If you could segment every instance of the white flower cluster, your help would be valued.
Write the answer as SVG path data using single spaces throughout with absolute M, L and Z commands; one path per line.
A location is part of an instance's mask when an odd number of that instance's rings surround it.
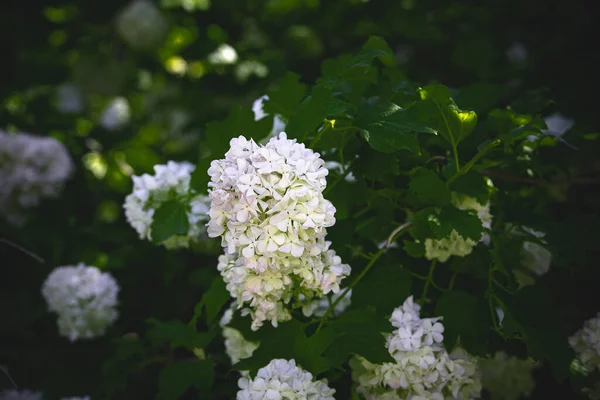
M 161 243 L 168 248 L 189 247 L 190 242 L 200 240 L 206 231 L 205 224 L 208 219 L 208 215 L 210 199 L 207 195 L 198 195 L 190 189 L 191 174 L 195 168 L 191 163 L 170 161 L 165 165 L 158 165 L 154 166 L 155 175 L 144 174 L 132 177 L 134 185 L 132 193 L 126 197 L 124 207 L 127 220 L 132 227 L 138 232 L 140 239 L 151 240 L 151 227 L 155 210 L 167 201 L 172 200 L 179 201 L 186 205 L 189 225 L 189 231 L 185 234 L 173 236 Z
M 595 370 L 600 371 L 600 312 L 595 317 L 590 319 L 585 322 L 582 328 L 569 338 L 569 344 L 574 349 L 578 356 L 578 358 L 591 373 Z
M 329 295 L 325 297 L 321 297 L 317 299 L 305 299 L 303 295 L 300 296 L 300 300 L 303 304 L 302 309 L 303 314 L 307 317 L 313 316 L 318 317 L 323 317 L 330 305 L 331 305 L 341 296 L 345 289 L 340 289 L 340 291 Z M 346 310 L 351 304 L 351 300 L 352 290 L 349 290 L 345 297 L 340 300 L 333 311 L 333 316 L 338 316 Z
M 207 58 L 209 63 L 215 65 L 228 65 L 235 64 L 238 60 L 238 55 L 235 49 L 230 45 L 225 43 L 220 45 L 217 49 L 208 55 Z
M 521 287 L 534 284 L 537 277 L 544 275 L 549 271 L 552 259 L 552 254 L 548 249 L 534 241 L 525 240 L 520 251 L 520 257 L 521 261 L 520 265 L 513 269 L 513 273 L 517 281 Z M 507 224 L 507 229 L 511 235 L 518 236 L 523 236 L 527 233 L 535 237 L 543 244 L 548 244 L 543 238 L 546 234 L 543 232 L 535 230 L 526 226 L 517 227 L 511 224 Z
M 9 389 L 4 391 L 0 393 L 0 400 L 43 400 L 43 394 L 40 392 L 35 392 L 30 390 L 24 389 L 26 390 L 21 390 Z
M 224 314 L 220 322 L 220 325 L 222 329 L 222 334 L 225 339 L 225 350 L 230 359 L 232 364 L 235 364 L 241 360 L 251 357 L 253 353 L 259 346 L 261 342 L 253 342 L 247 341 L 239 330 L 226 326 L 231 322 L 236 304 L 232 302 L 232 306 Z M 242 376 L 248 373 L 246 372 L 242 372 Z
M 151 50 L 158 46 L 165 36 L 168 29 L 168 25 L 167 21 L 162 14 L 151 1 L 145 0 L 134 0 L 126 6 L 116 18 L 116 28 L 118 33 L 129 46 L 137 50 Z
M 448 237 L 440 239 L 433 239 L 429 238 L 425 240 L 425 257 L 429 260 L 436 259 L 441 262 L 446 262 L 452 255 L 457 256 L 464 257 L 470 254 L 477 243 L 472 239 L 462 237 L 457 231 L 453 229 Z M 472 210 L 476 211 L 484 229 L 491 229 L 492 217 L 489 203 L 484 206 L 478 203 L 476 199 L 463 195 L 452 192 L 452 204 L 460 210 Z M 485 244 L 489 244 L 490 238 L 488 234 L 484 232 L 481 239 Z
M 116 97 L 109 102 L 100 117 L 100 124 L 107 130 L 111 131 L 119 129 L 126 125 L 130 121 L 131 113 L 129 103 L 125 97 Z
M 26 220 L 25 210 L 38 206 L 42 198 L 56 197 L 60 192 L 73 169 L 73 163 L 67 150 L 63 144 L 53 138 L 30 135 L 24 133 L 10 134 L 0 130 L 0 214 L 9 222 L 18 226 L 22 225 Z
M 479 363 L 482 379 L 482 385 L 490 394 L 492 400 L 517 400 L 523 397 L 528 397 L 536 385 L 532 375 L 532 371 L 537 365 L 533 359 L 520 359 L 514 356 L 509 356 L 503 351 L 497 351 L 493 358 L 488 359 L 480 358 Z
M 118 313 L 116 309 L 119 287 L 115 279 L 108 273 L 102 272 L 97 268 L 80 263 L 76 266 L 65 266 L 54 269 L 43 284 L 42 293 L 48 305 L 49 310 L 58 313 L 58 325 L 60 335 L 66 337 L 71 341 L 94 338 L 103 335 L 108 327 L 117 319 Z
M 266 366 L 258 370 L 256 378 L 252 380 L 245 376 L 239 379 L 238 384 L 240 389 L 237 394 L 237 400 L 290 399 L 288 400 L 334 400 L 335 389 L 330 389 L 325 379 L 314 381 L 312 374 L 296 366 L 295 360 L 274 359 Z
M 460 349 L 456 349 L 450 355 L 442 346 L 444 326 L 439 322 L 440 318 L 419 318 L 420 306 L 413 303 L 413 297 L 409 296 L 403 305 L 395 309 L 390 320 L 397 329 L 387 336 L 387 347 L 390 354 L 396 361 L 395 363 L 373 364 L 361 357 L 353 358 L 350 363 L 354 380 L 357 384 L 357 392 L 362 394 L 368 399 L 422 400 L 427 399 L 441 400 L 449 398 L 464 399 L 480 397 L 481 384 L 475 358 Z
M 211 200 L 210 217 L 207 230 L 210 237 L 222 237 L 221 243 L 226 253 L 219 258 L 218 268 L 227 284 L 227 288 L 244 315 L 250 314 L 252 318 L 252 329 L 257 330 L 268 319 L 275 327 L 279 321 L 289 320 L 291 316 L 286 306 L 294 294 L 302 294 L 309 298 L 320 297 L 331 292 L 338 293 L 342 279 L 349 275 L 350 269 L 330 247 L 331 242 L 325 241 L 326 229 L 335 223 L 335 207 L 323 197 L 328 172 L 318 154 L 293 140 L 289 140 L 283 132 L 263 146 L 241 136 L 230 141 L 231 148 L 225 155 L 225 159 L 213 161 L 208 171 L 211 178 L 209 195 Z
M 254 101 L 252 108 L 256 122 L 268 116 L 263 109 L 264 105 L 264 101 L 269 99 L 268 95 L 264 95 Z M 274 117 L 273 125 L 271 133 L 271 136 L 276 136 L 285 129 L 286 125 L 284 121 L 276 114 Z

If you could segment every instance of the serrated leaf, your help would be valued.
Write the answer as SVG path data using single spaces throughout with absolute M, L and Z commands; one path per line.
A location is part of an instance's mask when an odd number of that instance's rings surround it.
M 326 116 L 331 99 L 331 90 L 322 86 L 313 88 L 310 96 L 306 99 L 298 106 L 296 111 L 292 114 L 286 127 L 286 132 L 289 138 L 300 138 L 304 133 L 314 131 L 318 126 L 322 124 Z
M 422 123 L 427 123 L 429 127 L 436 131 L 450 143 L 457 145 L 465 139 L 475 128 L 477 121 L 477 114 L 473 111 L 461 110 L 454 102 L 451 97 L 448 88 L 442 85 L 429 85 L 419 90 L 423 101 L 413 106 L 420 118 Z
M 265 366 L 274 358 L 294 359 L 301 365 L 307 369 L 315 367 L 322 367 L 322 362 L 319 358 L 319 356 L 307 351 L 306 341 L 308 340 L 304 331 L 304 325 L 294 319 L 290 321 L 280 324 L 276 329 L 271 326 L 263 326 L 257 333 L 254 338 L 244 337 L 248 340 L 260 340 L 261 344 L 255 351 L 252 357 L 247 359 L 242 360 L 232 367 L 236 370 L 249 370 L 253 377 L 259 369 Z
M 488 186 L 483 175 L 472 171 L 470 171 L 461 175 L 450 184 L 450 188 L 457 193 L 466 195 L 474 198 L 481 204 L 485 204 L 488 202 L 490 193 Z
M 214 366 L 212 362 L 208 360 L 194 360 L 194 362 L 177 362 L 170 364 L 163 368 L 159 376 L 158 386 L 159 390 L 156 400 L 177 400 L 188 391 L 191 387 L 195 387 L 203 398 L 207 398 L 213 385 L 214 377 Z
M 425 252 L 425 248 L 423 243 L 421 242 L 417 242 L 403 240 L 403 250 L 410 256 L 416 258 L 421 258 L 424 256 Z
M 435 315 L 443 317 L 442 321 L 445 329 L 444 334 L 444 341 L 447 349 L 452 349 L 455 345 L 459 336 L 461 345 L 469 352 L 476 355 L 485 355 L 487 348 L 491 326 L 491 322 L 489 312 L 485 302 L 481 299 L 463 291 L 454 290 L 443 293 L 436 304 Z
M 326 113 L 326 117 L 334 117 L 343 113 L 347 110 L 353 106 L 345 101 L 332 97 L 329 102 Z
M 391 332 L 393 329 L 389 320 L 376 314 L 374 310 L 368 309 L 362 309 L 360 310 L 350 310 L 345 312 L 336 320 L 330 324 L 328 328 L 341 335 L 329 346 L 325 353 L 326 357 L 330 364 L 331 368 L 336 368 L 340 366 L 353 354 L 359 355 L 374 363 L 394 362 L 385 346 L 385 341 L 382 333 Z
M 356 127 L 360 128 L 363 137 L 373 149 L 385 153 L 391 153 L 404 149 L 419 155 L 419 144 L 414 132 L 434 133 L 434 131 L 412 119 L 402 108 L 393 103 L 379 104 L 372 104 L 366 103 L 359 109 L 359 113 L 353 123 Z
M 295 114 L 298 107 L 307 94 L 307 86 L 299 81 L 300 76 L 289 71 L 280 82 L 275 89 L 267 92 L 269 99 L 264 101 L 263 108 L 266 113 L 273 115 L 279 115 L 288 120 Z
M 230 139 L 243 136 L 247 139 L 251 138 L 257 141 L 265 137 L 271 132 L 272 126 L 272 121 L 267 117 L 255 122 L 253 111 L 249 108 L 237 106 L 232 108 L 227 118 L 221 121 L 215 121 L 209 122 L 206 126 L 206 137 L 207 145 L 215 159 L 222 158 L 229 147 Z
M 187 234 L 189 227 L 189 222 L 187 214 L 187 206 L 184 204 L 176 200 L 168 200 L 159 206 L 154 213 L 151 228 L 151 238 L 154 243 L 160 243 L 175 235 Z
M 213 281 L 210 287 L 203 295 L 201 301 L 195 306 L 195 316 L 198 317 L 201 315 L 203 306 L 206 310 L 206 323 L 210 324 L 220 311 L 225 304 L 231 297 L 221 276 L 217 276 Z
M 361 309 L 361 308 L 374 307 L 377 313 L 383 315 L 388 315 L 406 299 L 410 294 L 412 283 L 412 277 L 409 271 L 397 263 L 390 260 L 385 263 L 380 261 L 376 267 L 368 273 L 352 291 L 351 307 Z
M 439 217 L 443 224 L 448 226 L 451 229 L 455 229 L 462 237 L 471 239 L 477 242 L 480 240 L 484 229 L 481 220 L 474 213 L 464 210 L 457 209 L 456 207 L 450 205 L 442 208 Z
M 378 56 L 381 62 L 386 66 L 390 67 L 396 65 L 396 60 L 394 56 L 394 53 L 386 41 L 382 37 L 376 36 L 370 36 L 369 38 L 363 47 L 363 51 L 374 50 L 379 50 L 386 54 L 384 57 L 384 55 Z
M 176 320 L 165 322 L 152 318 L 148 322 L 152 325 L 147 334 L 150 339 L 156 343 L 165 342 L 169 342 L 172 348 L 183 347 L 191 350 L 196 347 L 203 348 L 209 344 L 217 333 L 215 332 L 198 332 L 191 326 Z
M 410 201 L 422 206 L 443 206 L 450 203 L 451 195 L 446 183 L 433 171 L 422 167 L 417 169 L 412 173 L 409 185 Z

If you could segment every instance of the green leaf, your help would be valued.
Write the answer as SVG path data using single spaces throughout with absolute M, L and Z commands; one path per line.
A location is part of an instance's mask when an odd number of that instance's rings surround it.
M 396 60 L 394 56 L 394 53 L 386 41 L 382 37 L 376 36 L 371 36 L 367 41 L 363 47 L 361 52 L 366 52 L 376 50 L 380 51 L 382 55 L 376 55 L 384 65 L 390 67 L 396 65 Z
M 183 347 L 192 350 L 195 348 L 204 348 L 210 343 L 216 334 L 216 332 L 198 332 L 191 326 L 175 320 L 167 322 L 163 322 L 153 318 L 151 318 L 147 321 L 152 325 L 147 334 L 154 343 L 167 342 L 171 343 L 171 348 Z
M 187 234 L 189 227 L 189 222 L 187 214 L 187 205 L 184 204 L 176 200 L 168 200 L 159 206 L 154 213 L 151 228 L 151 238 L 154 243 L 160 243 L 175 235 Z
M 436 304 L 435 315 L 443 317 L 444 330 L 444 342 L 447 349 L 451 350 L 455 345 L 459 337 L 461 345 L 469 352 L 476 355 L 485 355 L 488 343 L 491 325 L 490 317 L 486 302 L 482 299 L 462 291 L 453 290 L 443 293 Z
M 270 326 L 264 326 L 254 335 L 255 337 L 250 338 L 243 333 L 245 338 L 253 341 L 260 340 L 261 344 L 251 358 L 242 360 L 232 367 L 235 370 L 249 370 L 251 375 L 255 375 L 258 370 L 266 365 L 274 358 L 294 359 L 306 369 L 312 372 L 312 369 L 322 372 L 323 368 L 327 369 L 326 361 L 313 350 L 309 349 L 307 342 L 308 340 L 304 331 L 304 326 L 296 320 L 292 320 L 279 325 L 277 328 Z
M 440 219 L 442 223 L 452 229 L 455 229 L 459 234 L 465 238 L 469 238 L 477 242 L 480 240 L 484 229 L 481 221 L 473 211 L 460 210 L 453 206 L 449 205 L 442 208 L 440 214 Z
M 334 117 L 338 115 L 342 114 L 353 106 L 351 104 L 345 101 L 335 98 L 331 97 L 328 104 L 326 113 L 326 117 Z
M 448 224 L 443 224 L 435 208 L 429 207 L 418 211 L 412 214 L 411 219 L 412 225 L 410 229 L 411 235 L 417 240 L 421 242 L 428 238 L 441 238 L 447 236 L 451 231 L 451 226 Z
M 393 260 L 389 260 L 384 264 L 381 260 L 376 267 L 368 273 L 352 291 L 352 308 L 360 308 L 374 307 L 377 313 L 383 315 L 388 315 L 406 299 L 410 294 L 412 283 L 412 277 L 409 271 Z
M 226 120 L 209 122 L 206 127 L 206 136 L 207 146 L 210 150 L 213 158 L 222 158 L 229 147 L 230 139 L 243 136 L 247 139 L 253 138 L 256 142 L 269 134 L 272 128 L 272 120 L 268 118 L 264 118 L 258 121 L 254 121 L 254 112 L 249 108 L 237 106 L 232 108 Z
M 333 330 L 339 335 L 326 351 L 325 354 L 332 368 L 338 368 L 353 354 L 359 355 L 374 363 L 394 362 L 385 346 L 385 341 L 382 333 L 387 332 L 391 332 L 393 329 L 389 320 L 376 314 L 374 310 L 370 309 L 361 309 L 359 310 L 349 310 L 342 314 L 339 318 L 329 325 L 327 329 Z
M 420 154 L 419 144 L 415 132 L 431 133 L 435 133 L 435 131 L 411 118 L 411 116 L 400 107 L 393 103 L 379 104 L 369 104 L 371 101 L 361 107 L 357 116 L 353 123 L 357 127 L 361 129 L 361 134 L 373 149 L 385 153 L 391 153 L 404 149 L 416 154 Z
M 423 243 L 421 242 L 417 242 L 403 240 L 403 250 L 410 256 L 416 258 L 421 258 L 424 256 L 425 252 L 425 248 Z
M 280 82 L 276 89 L 267 92 L 269 99 L 265 100 L 263 108 L 265 113 L 282 116 L 285 120 L 289 120 L 295 113 L 302 100 L 303 100 L 307 93 L 307 86 L 299 82 L 300 76 L 289 71 Z
M 200 317 L 204 306 L 206 310 L 206 323 L 210 324 L 220 311 L 227 301 L 231 298 L 223 279 L 221 276 L 217 276 L 213 281 L 209 289 L 204 293 L 200 302 L 195 306 L 195 316 Z
M 423 167 L 420 167 L 412 173 L 409 185 L 409 199 L 411 203 L 423 206 L 443 206 L 450 203 L 451 195 L 446 183 L 433 171 Z
M 442 85 L 429 85 L 419 90 L 423 101 L 416 104 L 415 108 L 421 116 L 422 122 L 425 123 L 436 131 L 450 143 L 457 145 L 467 137 L 475 128 L 477 121 L 477 116 L 475 112 L 462 110 L 455 104 L 451 97 L 448 88 Z
M 286 127 L 286 132 L 289 138 L 300 138 L 304 133 L 313 131 L 322 124 L 327 115 L 329 106 L 332 99 L 331 94 L 331 90 L 322 86 L 317 86 L 312 90 L 311 95 L 298 106 L 296 112 L 292 114 Z
M 472 171 L 469 171 L 468 173 L 461 175 L 450 184 L 450 189 L 460 194 L 463 194 L 476 199 L 481 204 L 485 204 L 488 202 L 490 195 L 490 190 L 483 175 Z
M 163 368 L 160 374 L 158 383 L 159 389 L 156 400 L 176 400 L 181 398 L 191 387 L 195 387 L 203 398 L 208 398 L 214 379 L 214 366 L 212 362 L 208 360 L 195 360 L 192 362 L 187 362 L 181 361 L 170 364 Z

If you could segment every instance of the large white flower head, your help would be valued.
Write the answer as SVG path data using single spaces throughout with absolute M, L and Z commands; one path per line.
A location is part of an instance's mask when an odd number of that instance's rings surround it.
M 476 360 L 459 347 L 449 354 L 442 345 L 444 328 L 437 318 L 419 318 L 420 306 L 414 303 L 411 295 L 403 305 L 395 309 L 390 320 L 396 329 L 386 338 L 388 351 L 396 363 L 373 364 L 361 357 L 356 357 L 351 360 L 352 376 L 357 385 L 357 392 L 362 394 L 368 399 L 408 399 L 412 400 L 453 398 L 457 399 L 480 398 L 481 386 Z
M 532 375 L 532 371 L 537 365 L 533 359 L 520 359 L 514 356 L 509 356 L 503 351 L 497 351 L 493 358 L 488 359 L 480 358 L 479 361 L 482 377 L 482 386 L 490 393 L 492 400 L 517 400 L 523 397 L 528 397 L 536 385 Z
M 58 267 L 52 271 L 44 283 L 42 289 L 42 294 L 48 305 L 49 310 L 58 314 L 58 325 L 60 335 L 66 337 L 71 341 L 94 338 L 103 335 L 107 328 L 118 318 L 117 303 L 117 296 L 120 289 L 115 279 L 108 272 L 101 272 L 98 268 L 80 263 L 76 266 L 68 266 Z
M 329 247 L 331 243 L 325 240 L 326 228 L 335 224 L 335 207 L 323 197 L 328 172 L 318 154 L 293 140 L 289 140 L 283 132 L 262 147 L 241 137 L 230 140 L 231 149 L 225 154 L 225 159 L 213 161 L 208 171 L 211 178 L 209 194 L 211 199 L 210 218 L 207 231 L 210 237 L 220 237 L 225 254 L 219 258 L 218 267 L 232 296 L 237 299 L 238 308 L 246 306 L 241 313 L 252 315 L 252 329 L 256 330 L 268 319 L 273 325 L 292 318 L 286 306 L 294 294 L 302 294 L 307 298 L 320 297 L 331 292 L 338 293 L 343 278 L 349 275 L 350 269 Z
M 191 163 L 170 161 L 165 165 L 158 165 L 154 166 L 155 175 L 144 174 L 140 176 L 133 176 L 133 192 L 126 197 L 124 207 L 127 220 L 132 227 L 138 232 L 140 239 L 151 240 L 151 227 L 155 211 L 163 204 L 168 201 L 178 201 L 186 206 L 189 225 L 189 230 L 186 234 L 174 235 L 162 243 L 166 248 L 188 247 L 191 242 L 201 240 L 206 232 L 205 224 L 208 220 L 208 215 L 210 200 L 208 195 L 200 195 L 190 189 L 191 175 L 195 167 Z
M 285 399 L 294 400 L 334 400 L 335 389 L 331 389 L 325 379 L 321 380 L 313 381 L 313 375 L 297 366 L 295 360 L 273 359 L 268 365 L 258 370 L 257 376 L 253 379 L 246 377 L 239 378 L 238 384 L 240 389 L 237 394 L 237 400 Z
M 466 257 L 478 243 L 470 238 L 463 238 L 454 228 L 448 236 L 440 239 L 433 239 L 429 238 L 425 240 L 425 257 L 430 260 L 436 259 L 441 262 L 445 262 L 452 256 Z M 454 192 L 452 194 L 452 204 L 457 208 L 461 210 L 473 210 L 477 212 L 477 216 L 481 221 L 483 228 L 490 230 L 493 218 L 490 212 L 490 204 L 482 205 L 475 199 L 465 195 L 461 195 Z M 488 233 L 484 232 L 481 237 L 480 241 L 486 244 L 490 244 L 490 238 Z
M 134 0 L 126 6 L 116 18 L 116 28 L 118 33 L 129 46 L 137 50 L 150 50 L 159 45 L 166 35 L 168 27 L 167 21 L 162 14 L 151 1 L 145 0 Z
M 600 312 L 596 316 L 586 321 L 585 322 L 582 328 L 569 338 L 569 344 L 574 349 L 577 354 L 578 358 L 591 373 L 595 370 L 600 371 Z
M 536 238 L 532 240 L 524 240 L 522 246 L 520 253 L 520 264 L 513 269 L 513 273 L 517 281 L 521 287 L 531 285 L 535 283 L 537 277 L 544 275 L 548 272 L 552 261 L 552 253 L 541 244 L 548 244 L 543 238 L 546 236 L 546 232 L 538 231 L 526 226 L 520 226 L 508 223 L 506 226 L 508 233 L 513 236 L 525 236 L 530 235 Z
M 26 389 L 22 390 L 10 389 L 4 391 L 0 393 L 0 400 L 43 400 L 43 394 L 40 392 L 36 392 Z
M 269 99 L 268 95 L 264 95 L 255 100 L 252 107 L 252 111 L 254 112 L 255 120 L 258 121 L 268 116 L 263 109 L 264 105 L 264 101 Z M 283 132 L 286 126 L 285 122 L 277 115 L 275 115 L 272 129 L 271 136 L 277 136 L 281 132 Z
M 30 135 L 25 133 L 13 134 L 5 133 L 0 129 L 0 213 L 6 220 L 15 225 L 22 225 L 26 220 L 25 211 L 38 205 L 43 198 L 57 197 L 73 170 L 73 163 L 65 146 L 54 138 Z

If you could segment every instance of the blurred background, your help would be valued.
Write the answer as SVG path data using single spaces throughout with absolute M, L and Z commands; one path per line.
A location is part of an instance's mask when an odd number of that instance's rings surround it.
M 600 86 L 596 39 L 599 29 L 591 1 L 527 0 L 452 1 L 432 0 L 215 0 L 106 1 L 100 2 L 32 0 L 25 2 L 3 2 L 0 6 L 0 129 L 54 137 L 67 145 L 77 169 L 60 198 L 45 201 L 30 215 L 26 227 L 17 228 L 0 221 L 0 236 L 34 252 L 43 262 L 10 245 L 0 243 L 0 365 L 7 367 L 18 386 L 44 390 L 50 399 L 67 394 L 101 393 L 107 398 L 152 399 L 160 365 L 150 360 L 137 370 L 120 361 L 137 350 L 114 345 L 109 338 L 146 330 L 146 318 L 189 320 L 200 297 L 214 277 L 218 245 L 195 251 L 168 252 L 139 237 L 126 223 L 122 209 L 124 198 L 132 190 L 131 176 L 152 172 L 152 166 L 172 160 L 196 161 L 202 153 L 205 123 L 224 118 L 233 106 L 249 106 L 290 70 L 298 74 L 302 81 L 311 85 L 320 74 L 323 60 L 358 50 L 371 34 L 386 38 L 407 77 L 420 85 L 435 81 L 462 88 L 459 107 L 484 113 L 509 104 L 519 112 L 547 115 L 558 113 L 588 132 L 599 131 L 600 115 L 594 111 Z M 56 334 L 55 315 L 48 313 L 40 292 L 42 282 L 54 266 L 75 264 L 81 261 L 111 272 L 120 283 L 120 318 L 109 337 L 73 345 Z M 538 393 L 539 399 L 560 389 L 551 382 Z M 9 380 L 0 373 L 0 389 L 12 387 Z M 234 386 L 236 378 L 221 377 Z M 599 171 L 597 163 L 583 167 Z M 575 155 L 563 154 L 576 165 Z M 578 188 L 587 196 L 591 187 Z

